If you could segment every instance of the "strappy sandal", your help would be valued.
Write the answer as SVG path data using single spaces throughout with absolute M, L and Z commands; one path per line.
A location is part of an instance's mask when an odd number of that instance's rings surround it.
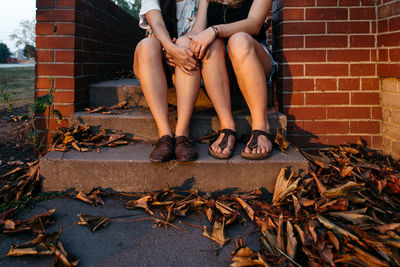
M 272 145 L 273 136 L 270 134 L 264 131 L 258 130 L 253 130 L 251 134 L 251 138 L 247 146 L 251 151 L 252 149 L 257 148 L 258 142 L 258 137 L 262 135 L 266 137 L 271 143 Z M 243 149 L 241 155 L 243 158 L 253 160 L 260 160 L 265 159 L 270 156 L 271 152 L 271 151 L 263 153 L 257 154 L 251 153 L 247 153 L 246 154 L 245 149 Z
M 236 141 L 237 134 L 235 131 L 228 129 L 223 129 L 218 132 L 218 138 L 223 132 L 224 136 L 221 141 L 218 145 L 222 150 L 222 151 L 228 146 L 228 142 L 229 136 L 234 136 L 235 138 L 235 143 Z M 234 152 L 234 146 L 232 149 L 230 153 L 229 154 L 221 153 L 216 152 L 212 150 L 211 145 L 209 148 L 209 154 L 213 157 L 219 159 L 227 159 L 231 158 Z

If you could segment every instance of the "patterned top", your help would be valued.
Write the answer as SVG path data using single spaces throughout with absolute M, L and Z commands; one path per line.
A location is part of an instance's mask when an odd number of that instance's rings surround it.
M 197 12 L 198 8 L 198 0 L 184 0 L 177 3 L 176 13 L 177 21 L 177 29 L 178 37 L 188 33 L 192 28 L 194 24 L 195 20 L 195 16 Z M 142 28 L 147 30 L 147 35 L 152 36 L 152 31 L 145 18 L 145 14 L 151 10 L 161 10 L 158 0 L 141 0 L 141 9 L 139 15 L 140 21 L 139 26 Z

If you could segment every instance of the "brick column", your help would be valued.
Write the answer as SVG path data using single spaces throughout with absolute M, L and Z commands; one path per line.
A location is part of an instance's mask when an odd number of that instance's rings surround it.
M 378 74 L 381 78 L 382 106 L 383 119 L 382 126 L 383 148 L 385 151 L 389 152 L 395 157 L 400 158 L 400 1 L 391 0 L 393 1 L 385 1 L 381 2 L 378 8 L 378 60 L 377 68 Z
M 88 86 L 92 83 L 111 78 L 112 74 L 118 70 L 128 70 L 132 68 L 134 48 L 144 35 L 143 31 L 139 29 L 137 20 L 109 0 L 37 0 L 37 17 L 36 35 L 37 57 L 35 87 L 35 95 L 40 96 L 47 93 L 51 85 L 48 78 L 53 76 L 57 91 L 55 95 L 55 107 L 62 112 L 63 116 L 67 117 L 77 110 L 82 109 L 88 102 Z M 55 118 L 50 120 L 50 131 L 58 127 Z M 45 119 L 43 116 L 38 122 L 40 129 L 44 128 Z M 67 127 L 68 121 L 64 120 L 62 125 Z
M 288 136 L 292 142 L 301 146 L 317 146 L 321 144 L 337 144 L 356 141 L 360 135 L 374 147 L 380 147 L 381 143 L 380 131 L 381 121 L 381 114 L 379 84 L 376 67 L 377 52 L 376 47 L 376 8 L 374 0 L 277 0 L 274 4 L 273 12 L 274 24 L 274 52 L 281 64 L 277 85 L 283 112 L 288 115 Z

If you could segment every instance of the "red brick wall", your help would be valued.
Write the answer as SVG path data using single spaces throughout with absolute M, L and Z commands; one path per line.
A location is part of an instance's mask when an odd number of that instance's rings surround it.
M 356 141 L 360 135 L 373 147 L 381 147 L 381 115 L 379 82 L 376 64 L 377 56 L 376 9 L 375 0 L 276 0 L 273 8 L 274 28 L 274 52 L 281 65 L 277 83 L 282 111 L 288 115 L 288 137 L 292 142 L 301 146 L 317 146 L 321 144 L 337 144 Z
M 68 116 L 88 103 L 88 85 L 105 79 L 109 79 L 116 70 L 123 69 L 131 69 L 133 60 L 133 53 L 137 43 L 142 39 L 144 32 L 139 29 L 137 20 L 132 17 L 109 0 L 37 0 L 37 18 L 36 34 L 37 58 L 35 87 L 37 97 L 47 93 L 50 86 L 49 77 L 54 77 L 56 90 L 55 99 L 56 108 L 60 110 L 64 116 Z M 50 129 L 56 129 L 55 119 L 50 122 Z M 43 121 L 38 120 L 39 124 L 43 125 Z

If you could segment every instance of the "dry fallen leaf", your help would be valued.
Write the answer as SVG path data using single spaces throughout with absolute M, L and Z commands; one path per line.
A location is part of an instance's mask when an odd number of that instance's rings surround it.
M 236 201 L 239 202 L 239 203 L 243 208 L 244 209 L 251 220 L 252 221 L 254 221 L 254 211 L 245 201 L 238 197 L 237 199 L 236 197 Z
M 126 203 L 126 207 L 129 208 L 141 208 L 145 209 L 148 213 L 152 215 L 154 214 L 149 208 L 148 202 L 153 198 L 149 195 L 148 195 L 136 200 L 132 200 Z
M 317 217 L 318 220 L 327 228 L 333 231 L 343 235 L 352 239 L 358 242 L 360 242 L 359 238 L 353 234 L 346 230 L 342 228 L 328 220 L 324 217 L 318 214 Z
M 100 216 L 95 216 L 84 214 L 78 214 L 79 221 L 78 224 L 81 225 L 87 226 L 92 230 L 90 231 L 94 232 L 100 227 L 106 227 L 109 221 L 109 218 Z
M 356 188 L 362 186 L 362 184 L 359 184 L 352 181 L 348 181 L 347 183 L 341 186 L 327 190 L 325 192 L 325 196 L 330 197 L 328 198 L 340 197 L 345 196 L 350 189 Z
M 101 195 L 101 190 L 97 189 L 99 188 L 94 188 L 92 191 L 87 194 L 82 191 L 78 192 L 78 193 L 75 197 L 80 200 L 86 203 L 93 205 L 103 205 L 105 204 L 103 200 L 100 195 Z
M 264 264 L 259 258 L 258 254 L 254 252 L 249 248 L 248 247 L 244 247 L 237 250 L 237 252 L 233 255 L 232 260 L 231 267 L 252 266 L 265 266 Z
M 291 225 L 290 221 L 287 221 L 287 227 L 286 231 L 287 239 L 287 249 L 286 249 L 288 256 L 292 259 L 294 259 L 296 254 L 297 246 L 297 241 L 294 235 L 292 223 Z
M 208 227 L 203 226 L 203 236 L 204 236 L 214 241 L 220 245 L 222 247 L 226 245 L 230 240 L 230 238 L 227 238 L 225 234 L 225 219 L 223 218 L 222 222 L 216 221 L 214 223 L 213 228 L 211 233 L 207 228 Z
M 285 137 L 282 132 L 282 128 L 280 127 L 277 128 L 277 133 L 274 141 L 279 147 L 281 151 L 282 152 L 286 152 L 290 144 L 290 143 Z

